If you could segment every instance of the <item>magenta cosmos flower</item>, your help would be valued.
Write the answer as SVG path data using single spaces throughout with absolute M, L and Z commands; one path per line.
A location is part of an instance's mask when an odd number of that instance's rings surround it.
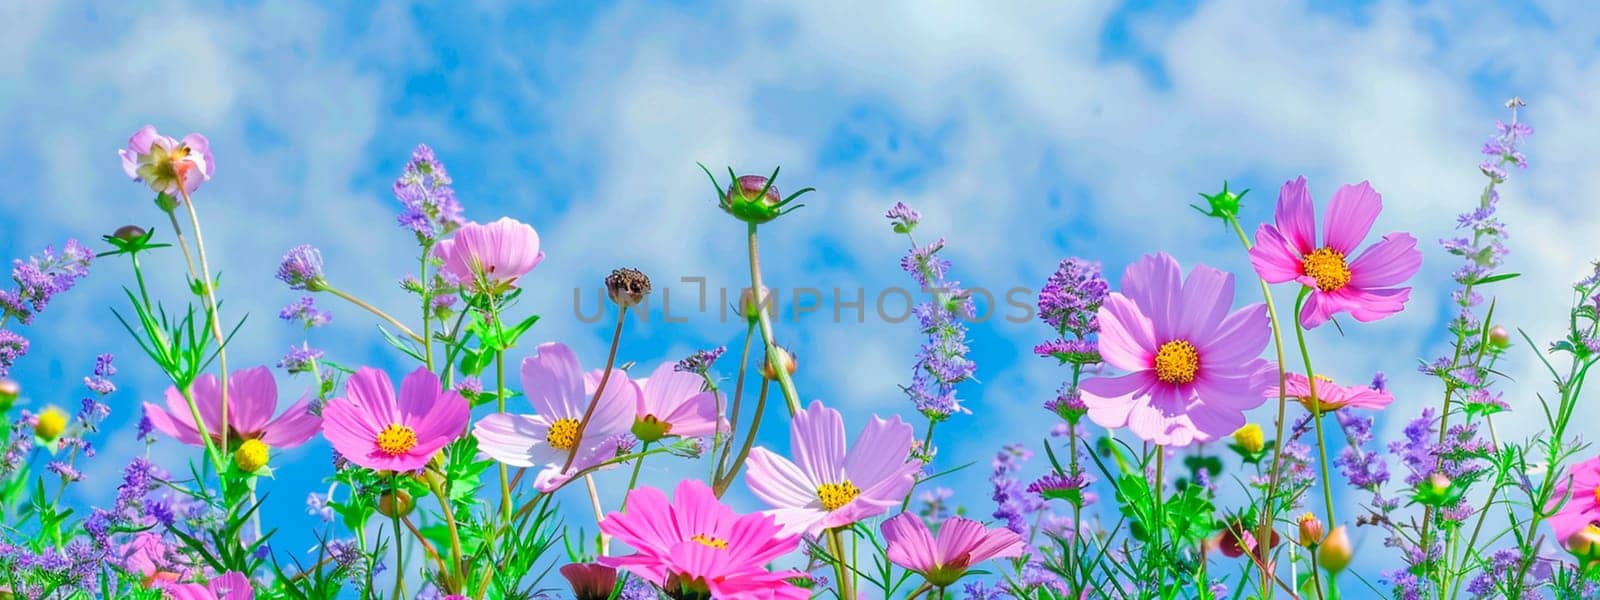
M 571 349 L 561 343 L 547 343 L 539 346 L 534 355 L 523 360 L 521 374 L 524 393 L 536 412 L 532 415 L 501 413 L 489 415 L 478 421 L 473 430 L 481 452 L 498 462 L 517 467 L 544 467 L 535 480 L 535 488 L 548 492 L 560 486 L 573 475 L 616 456 L 617 446 L 615 438 L 629 430 L 640 395 L 639 387 L 621 372 L 614 372 L 578 440 L 579 426 L 592 396 L 585 374 Z M 574 447 L 579 449 L 578 455 L 566 473 L 561 471 Z
M 791 451 L 794 461 L 760 447 L 751 452 L 746 480 L 753 494 L 775 508 L 767 512 L 790 534 L 816 535 L 825 529 L 842 526 L 886 512 L 890 506 L 899 505 L 912 487 L 922 463 L 910 457 L 914 434 L 911 427 L 896 416 L 887 421 L 874 415 L 847 450 L 843 420 L 839 412 L 814 401 L 806 410 L 796 415 L 791 424 Z
M 996 558 L 1021 556 L 1025 547 L 1023 540 L 1014 532 L 1004 528 L 989 529 L 979 522 L 961 517 L 951 517 L 940 524 L 937 539 L 930 531 L 920 516 L 909 512 L 904 512 L 880 524 L 880 528 L 887 544 L 887 557 L 895 564 L 924 576 L 931 585 L 940 588 L 948 587 L 964 576 L 974 565 Z
M 442 269 L 445 274 L 467 288 L 481 293 L 498 294 L 515 287 L 518 279 L 532 270 L 544 259 L 539 236 L 533 227 L 505 216 L 489 224 L 470 223 L 464 226 L 451 237 L 438 243 L 434 252 L 443 262 Z
M 1120 377 L 1097 377 L 1084 381 L 1081 386 L 1090 419 L 1106 428 L 1127 428 L 1142 439 L 1165 446 L 1182 446 L 1228 435 L 1245 423 L 1244 412 L 1262 404 L 1271 369 L 1268 362 L 1259 358 L 1271 332 L 1264 304 L 1254 304 L 1230 313 L 1234 294 L 1233 275 L 1199 264 L 1184 280 L 1180 265 L 1165 253 L 1145 256 L 1125 269 L 1120 292 L 1111 293 L 1097 313 L 1102 328 L 1097 346 L 1107 364 L 1130 372 Z
M 641 392 L 634 417 L 632 432 L 642 441 L 651 442 L 666 436 L 696 437 L 713 435 L 721 421 L 717 413 L 717 395 L 703 389 L 704 378 L 696 373 L 675 371 L 675 363 L 668 362 L 661 365 L 646 379 L 637 380 Z
M 397 397 L 388 374 L 376 369 L 364 366 L 348 379 L 345 396 L 329 400 L 323 410 L 323 434 L 341 455 L 352 462 L 374 470 L 409 471 L 423 468 L 437 451 L 463 434 L 470 416 L 468 402 L 454 390 L 443 390 L 437 376 L 422 366 L 405 377 Z
M 211 178 L 215 165 L 206 136 L 196 133 L 191 133 L 180 140 L 160 135 L 153 125 L 146 125 L 131 136 L 127 148 L 118 151 L 125 172 L 132 180 L 144 182 L 154 191 L 177 196 L 180 182 L 185 193 L 192 193 L 203 182 Z
M 1410 287 L 1397 287 L 1420 270 L 1421 254 L 1412 235 L 1393 232 L 1356 255 L 1356 250 L 1368 234 L 1382 208 L 1381 196 L 1366 182 L 1343 186 L 1335 192 L 1324 217 L 1322 245 L 1317 244 L 1314 206 L 1304 176 L 1282 186 L 1275 213 L 1276 224 L 1262 224 L 1256 234 L 1256 246 L 1248 252 L 1257 275 L 1269 283 L 1296 281 L 1311 289 L 1299 316 L 1302 326 L 1313 329 L 1339 313 L 1350 313 L 1357 321 L 1372 322 L 1400 312 L 1409 296 Z
M 278 405 L 278 393 L 274 377 L 267 367 L 259 366 L 230 373 L 228 384 L 229 407 L 227 436 L 231 443 L 242 444 L 253 440 L 271 448 L 288 448 L 300 445 L 316 434 L 320 425 L 320 418 L 311 412 L 307 398 L 296 402 L 274 420 L 273 415 Z M 165 410 L 149 402 L 143 403 L 144 413 L 155 428 L 185 444 L 196 446 L 204 445 L 186 401 L 178 389 L 169 386 L 165 394 Z M 221 388 L 218 378 L 206 373 L 195 380 L 189 389 L 203 421 L 214 443 L 220 444 L 224 429 L 221 413 Z
M 628 493 L 625 511 L 608 514 L 599 524 L 600 530 L 637 551 L 634 555 L 599 558 L 600 563 L 628 571 L 670 592 L 684 589 L 714 598 L 732 600 L 804 600 L 810 595 L 788 582 L 787 578 L 803 576 L 799 571 L 768 571 L 765 565 L 797 548 L 799 539 L 785 534 L 770 516 L 759 514 L 739 515 L 718 501 L 709 486 L 695 479 L 679 482 L 671 503 L 660 490 L 643 486 Z
M 1549 521 L 1555 532 L 1557 541 L 1565 543 L 1573 539 L 1575 535 L 1594 529 L 1589 537 L 1600 537 L 1600 457 L 1596 457 L 1573 466 L 1568 474 L 1569 480 L 1558 484 L 1551 506 L 1565 501 L 1557 512 L 1549 517 Z
M 169 585 L 165 587 L 166 596 L 173 600 L 254 600 L 253 586 L 245 574 L 237 572 L 229 572 L 211 579 L 205 586 L 195 583 Z
M 1379 390 L 1366 386 L 1342 386 L 1325 376 L 1317 375 L 1316 380 L 1317 399 L 1321 407 L 1321 412 L 1328 412 L 1347 407 L 1377 410 L 1381 410 L 1393 402 L 1393 395 L 1384 390 Z M 1283 390 L 1285 395 L 1298 401 L 1308 410 L 1313 410 L 1313 403 L 1308 379 L 1305 375 L 1288 372 Z M 1279 394 L 1279 387 L 1273 384 L 1265 393 L 1266 398 L 1276 398 Z

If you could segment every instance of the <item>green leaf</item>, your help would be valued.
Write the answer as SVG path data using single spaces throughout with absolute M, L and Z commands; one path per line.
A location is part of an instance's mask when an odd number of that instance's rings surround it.
M 1474 285 L 1483 285 L 1513 279 L 1520 276 L 1520 273 L 1505 273 L 1488 276 L 1474 281 Z

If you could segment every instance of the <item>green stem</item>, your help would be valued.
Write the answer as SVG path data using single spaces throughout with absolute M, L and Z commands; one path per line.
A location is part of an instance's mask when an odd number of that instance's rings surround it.
M 778 381 L 791 417 L 800 412 L 801 407 L 799 396 L 791 377 L 786 368 L 782 368 L 783 362 L 781 354 L 782 350 L 775 344 L 770 315 L 767 310 L 757 310 L 757 317 L 766 351 L 767 363 L 774 366 L 773 370 L 778 377 Z M 756 299 L 759 306 L 765 288 L 762 282 L 757 236 L 757 227 L 754 223 L 748 225 L 748 252 L 753 295 Z
M 220 419 L 222 426 L 220 446 L 225 450 L 229 444 L 229 414 L 230 410 L 228 361 L 218 305 L 199 220 L 193 203 L 180 181 L 178 188 L 189 216 L 195 239 L 195 248 L 201 263 L 202 285 L 203 295 L 211 315 L 212 333 L 218 344 L 217 355 L 220 374 Z
M 752 419 L 751 427 L 737 457 L 724 474 L 722 478 L 713 482 L 713 490 L 716 497 L 720 498 L 738 475 L 752 448 L 759 429 L 764 411 L 770 385 L 770 380 L 763 378 L 760 389 L 755 410 Z
M 619 304 L 618 317 L 609 350 L 606 364 L 594 393 L 579 422 L 575 433 L 573 446 L 569 451 L 560 473 L 564 473 L 570 468 L 578 453 L 582 450 L 585 431 L 601 396 L 606 388 L 612 374 L 628 307 Z
M 399 506 L 400 502 L 394 475 L 390 475 L 389 480 L 389 487 L 391 498 L 391 507 L 390 514 L 395 546 L 396 562 L 396 580 L 392 598 L 398 600 L 404 595 L 405 585 L 405 566 L 403 549 L 404 539 L 401 534 L 399 512 Z
M 506 396 L 504 354 L 504 350 L 496 350 L 495 354 L 497 382 L 497 413 L 504 413 L 506 409 Z M 501 495 L 501 515 L 502 521 L 509 522 L 511 510 L 511 494 L 508 479 L 508 469 L 506 464 L 499 462 L 499 480 Z
M 324 290 L 361 308 L 388 322 L 414 341 L 426 345 L 426 340 L 401 322 L 374 306 L 352 295 L 330 285 L 323 284 L 320 289 Z
M 843 544 L 840 535 L 840 528 L 835 527 L 827 530 L 828 545 L 834 558 L 835 573 L 840 600 L 855 600 L 856 596 L 850 570 L 846 562 Z
M 747 325 L 747 329 L 741 353 L 740 364 L 736 378 L 733 400 L 729 412 L 729 423 L 728 438 L 722 450 L 722 454 L 713 470 L 713 482 L 721 477 L 727 466 L 727 461 L 732 450 L 738 427 L 742 404 L 742 397 L 748 369 L 751 345 L 757 325 L 752 322 Z
M 1335 515 L 1331 483 L 1328 467 L 1327 450 L 1323 428 L 1323 413 L 1317 389 L 1317 381 L 1304 335 L 1304 328 L 1299 322 L 1298 317 L 1305 299 L 1309 294 L 1310 288 L 1304 286 L 1295 304 L 1296 325 L 1295 329 L 1298 345 L 1305 367 L 1311 401 L 1311 410 L 1319 452 L 1318 456 L 1327 523 L 1330 528 L 1338 526 Z
M 429 371 L 433 371 L 433 353 L 431 327 L 432 299 L 431 293 L 432 287 L 428 282 L 427 272 L 428 268 L 428 257 L 431 251 L 432 243 L 423 244 L 419 268 L 419 284 L 422 290 L 420 294 L 422 301 L 422 332 L 425 364 Z
M 623 499 L 619 510 L 626 510 L 628 493 L 635 489 L 642 467 L 644 460 L 647 455 L 642 453 L 647 452 L 650 446 L 650 442 L 643 442 L 641 445 L 641 455 L 635 462 L 634 467 L 629 478 L 627 487 L 624 493 Z

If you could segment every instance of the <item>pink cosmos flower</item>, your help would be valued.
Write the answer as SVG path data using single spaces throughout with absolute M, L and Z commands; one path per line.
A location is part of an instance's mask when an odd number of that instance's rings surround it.
M 648 378 L 637 381 L 641 391 L 631 431 L 642 441 L 651 442 L 666 436 L 697 437 L 715 434 L 721 421 L 717 413 L 717 396 L 712 392 L 703 390 L 703 377 L 694 373 L 676 371 L 674 362 L 667 362 L 659 366 Z
M 166 596 L 172 600 L 253 600 L 254 596 L 252 584 L 247 576 L 239 572 L 229 572 L 213 579 L 205 585 L 193 583 L 169 585 L 165 587 Z
M 1084 381 L 1081 386 L 1090 419 L 1107 428 L 1126 427 L 1143 440 L 1167 446 L 1182 446 L 1226 436 L 1245 424 L 1244 412 L 1262 404 L 1272 367 L 1259 357 L 1271 333 L 1264 304 L 1254 304 L 1229 313 L 1234 297 L 1233 275 L 1199 264 L 1185 280 L 1177 260 L 1163 253 L 1143 257 L 1125 270 L 1119 292 L 1111 293 L 1097 313 L 1101 328 L 1098 347 L 1106 363 L 1130 373 L 1119 377 L 1097 377 Z
M 132 180 L 144 182 L 154 191 L 177 196 L 180 181 L 186 193 L 192 193 L 203 182 L 210 179 L 215 165 L 206 137 L 197 133 L 192 133 L 179 140 L 160 135 L 152 125 L 146 125 L 131 136 L 127 148 L 118 151 L 125 172 Z
M 1338 313 L 1347 312 L 1360 322 L 1371 322 L 1401 312 L 1412 288 L 1399 286 L 1420 270 L 1421 254 L 1412 235 L 1393 232 L 1355 256 L 1356 249 L 1366 237 L 1382 209 L 1381 197 L 1367 182 L 1340 187 L 1330 201 L 1323 225 L 1325 239 L 1320 247 L 1316 241 L 1315 212 L 1304 176 L 1282 186 L 1275 214 L 1276 224 L 1262 224 L 1256 234 L 1257 245 L 1248 252 L 1257 275 L 1269 283 L 1298 282 L 1312 289 L 1298 318 L 1305 328 L 1317 327 Z
M 890 507 L 900 504 L 913 485 L 922 463 L 910 457 L 914 434 L 910 425 L 901 422 L 897 415 L 886 421 L 874 415 L 847 451 L 843 420 L 839 412 L 814 401 L 806 410 L 796 415 L 791 424 L 791 452 L 795 457 L 795 462 L 763 448 L 755 448 L 749 457 L 747 483 L 756 496 L 775 508 L 768 511 L 788 534 L 816 535 L 825 529 L 842 526 L 886 512 Z
M 986 529 L 982 523 L 961 517 L 952 517 L 942 522 L 936 539 L 919 515 L 903 512 L 881 524 L 880 528 L 887 544 L 887 556 L 892 563 L 923 575 L 931 585 L 941 588 L 949 586 L 964 576 L 971 567 L 994 558 L 1015 557 L 1023 553 L 1026 545 L 1017 533 L 1004 528 Z
M 600 530 L 637 551 L 627 556 L 599 558 L 601 564 L 623 569 L 669 591 L 685 589 L 725 600 L 805 600 L 809 594 L 788 582 L 786 578 L 804 576 L 798 571 L 769 572 L 765 565 L 797 548 L 799 539 L 784 534 L 770 516 L 759 514 L 739 515 L 718 500 L 708 485 L 696 480 L 684 480 L 678 484 L 671 503 L 660 490 L 644 486 L 629 492 L 624 511 L 609 514 L 599 522 Z
M 323 434 L 341 455 L 352 462 L 374 470 L 409 471 L 422 468 L 444 446 L 461 436 L 469 419 L 469 404 L 454 390 L 443 390 L 439 378 L 424 367 L 420 367 L 405 377 L 397 398 L 388 374 L 376 369 L 363 367 L 350 377 L 346 385 L 346 396 L 329 400 L 323 408 Z
M 533 227 L 507 217 L 503 217 L 489 224 L 468 223 L 451 237 L 438 243 L 434 252 L 443 262 L 442 269 L 446 276 L 474 291 L 492 294 L 502 293 L 516 286 L 518 279 L 532 270 L 544 259 L 539 236 Z
M 311 412 L 308 399 L 301 399 L 274 419 L 273 414 L 278 404 L 278 394 L 273 374 L 266 366 L 259 366 L 230 373 L 228 384 L 228 438 L 232 444 L 254 439 L 271 448 L 287 448 L 300 445 L 316 434 L 320 425 L 320 418 Z M 204 445 L 182 392 L 170 386 L 165 393 L 165 410 L 148 401 L 143 404 L 145 414 L 155 428 L 185 444 L 196 446 Z M 218 378 L 206 373 L 195 380 L 189 389 L 203 421 L 215 444 L 219 443 L 224 429 L 221 414 L 221 388 Z
M 1330 378 L 1317 374 L 1317 398 L 1324 413 L 1347 407 L 1380 410 L 1393 402 L 1393 396 L 1387 390 L 1379 390 L 1366 386 L 1345 386 L 1337 384 Z M 1314 410 L 1309 382 L 1306 376 L 1298 373 L 1286 373 L 1285 396 L 1298 400 L 1308 410 Z M 1268 398 L 1276 398 L 1279 394 L 1278 386 L 1273 385 L 1263 394 Z
M 1551 506 L 1565 501 L 1557 513 L 1549 517 L 1549 522 L 1556 533 L 1556 540 L 1564 543 L 1593 526 L 1600 530 L 1600 455 L 1587 461 L 1573 466 L 1567 474 L 1570 479 L 1557 485 Z
M 146 531 L 136 535 L 122 546 L 117 554 L 122 568 L 130 572 L 142 575 L 142 582 L 145 587 L 175 582 L 189 574 L 190 570 L 171 559 L 173 550 L 159 534 Z
M 573 475 L 617 456 L 616 436 L 629 430 L 641 393 L 637 385 L 621 372 L 614 372 L 583 431 L 582 440 L 578 439 L 579 426 L 592 396 L 591 388 L 586 387 L 586 376 L 572 350 L 560 342 L 539 345 L 534 354 L 522 361 L 521 374 L 524 394 L 537 412 L 532 415 L 501 413 L 489 415 L 478 421 L 473 430 L 482 453 L 499 462 L 516 467 L 544 467 L 533 482 L 537 490 L 550 491 L 561 486 Z M 580 450 L 571 467 L 563 474 L 562 468 L 574 447 Z

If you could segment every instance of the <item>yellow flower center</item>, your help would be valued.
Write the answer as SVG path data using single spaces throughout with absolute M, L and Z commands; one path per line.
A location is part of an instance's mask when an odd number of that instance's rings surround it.
M 1314 279 L 1318 288 L 1325 292 L 1333 292 L 1343 288 L 1348 284 L 1352 276 L 1351 272 L 1346 263 L 1344 254 L 1330 248 L 1324 247 L 1314 251 L 1303 259 L 1303 272 Z
M 547 443 L 553 448 L 559 450 L 571 450 L 577 443 L 578 430 L 580 424 L 578 420 L 570 418 L 564 418 L 556 421 L 551 425 L 547 434 Z
M 1173 340 L 1160 345 L 1154 360 L 1157 378 L 1163 382 L 1173 384 L 1187 384 L 1194 381 L 1199 369 L 1199 355 L 1197 349 L 1187 340 Z
M 67 414 L 58 408 L 51 406 L 42 411 L 38 416 L 34 428 L 35 435 L 44 440 L 53 440 L 60 436 L 66 429 L 68 418 Z
M 407 452 L 414 448 L 418 442 L 417 434 L 412 428 L 398 424 L 390 424 L 377 437 L 378 449 L 383 452 L 392 456 L 398 456 Z
M 728 546 L 728 542 L 724 540 L 703 534 L 697 534 L 692 537 L 691 540 L 712 548 L 720 550 L 726 550 Z
M 824 510 L 829 511 L 834 511 L 848 504 L 860 495 L 861 490 L 848 480 L 837 483 L 826 483 L 819 486 L 817 494 Z
M 246 473 L 252 473 L 264 467 L 268 464 L 270 456 L 270 447 L 266 444 L 257 439 L 249 439 L 244 441 L 234 453 L 234 462 L 239 469 Z

